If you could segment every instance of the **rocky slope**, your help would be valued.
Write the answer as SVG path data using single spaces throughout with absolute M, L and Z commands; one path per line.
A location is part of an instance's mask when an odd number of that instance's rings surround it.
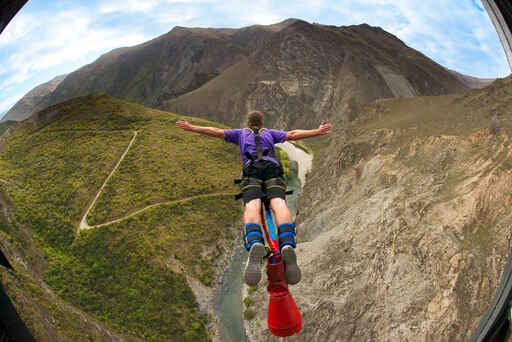
M 51 80 L 36 87 L 30 91 L 11 108 L 5 115 L 2 120 L 3 121 L 11 120 L 12 121 L 19 121 L 23 120 L 28 117 L 32 114 L 34 109 L 44 106 L 43 103 L 44 99 L 55 90 L 60 83 L 64 80 L 67 75 L 63 75 L 55 77 Z
M 512 78 L 496 81 L 488 88 L 461 95 L 390 100 L 382 100 L 364 108 L 364 116 L 333 136 L 330 145 L 316 159 L 316 167 L 308 179 L 300 207 L 298 252 L 303 271 L 303 281 L 291 289 L 303 313 L 304 329 L 289 341 L 462 341 L 468 339 L 490 302 L 498 285 L 510 248 L 512 219 L 509 213 L 512 200 L 512 160 L 510 131 L 512 127 Z M 249 325 L 250 341 L 279 341 L 263 331 L 265 324 L 265 291 L 261 288 L 253 299 L 260 298 L 257 319 Z M 490 129 L 494 114 L 499 117 L 499 128 L 492 134 Z
M 191 114 L 236 126 L 242 124 L 247 110 L 260 109 L 266 113 L 266 125 L 283 128 L 305 127 L 310 128 L 318 124 L 322 118 L 338 123 L 353 120 L 363 105 L 379 98 L 404 97 L 419 95 L 438 95 L 462 91 L 468 88 L 445 69 L 417 51 L 408 47 L 396 37 L 379 28 L 363 25 L 340 27 L 312 24 L 302 21 L 297 21 L 272 36 L 271 40 L 261 49 L 227 69 L 219 76 L 198 89 L 166 103 L 161 107 L 178 113 Z

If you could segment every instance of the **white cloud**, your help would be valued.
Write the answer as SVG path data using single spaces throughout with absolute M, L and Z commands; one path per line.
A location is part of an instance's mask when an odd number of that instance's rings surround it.
M 100 6 L 99 11 L 102 14 L 106 14 L 116 12 L 138 12 L 147 13 L 153 10 L 162 0 L 114 0 L 105 3 Z
M 88 57 L 90 61 L 100 54 L 121 46 L 129 46 L 144 42 L 150 38 L 135 28 L 129 31 L 123 28 L 94 27 L 93 22 L 94 14 L 83 8 L 75 9 L 54 14 L 37 26 L 34 26 L 30 32 L 26 32 L 25 36 L 18 39 L 19 45 L 10 47 L 15 51 L 7 58 L 7 62 L 2 69 L 2 75 L 8 74 L 10 76 L 0 78 L 0 90 L 11 85 L 24 82 L 33 74 L 45 69 L 68 63 L 72 63 Z M 15 26 L 14 31 L 18 30 Z
M 32 31 L 39 25 L 38 21 L 30 14 L 27 14 L 23 16 L 19 15 L 14 17 L 4 30 L 0 36 L 0 47 L 15 43 L 17 41 L 25 37 Z
M 174 26 L 186 26 L 195 19 L 200 18 L 201 14 L 201 9 L 197 6 L 187 6 L 185 7 L 180 7 L 174 8 L 156 13 L 152 18 L 154 21 L 163 26 L 169 27 Z
M 7 111 L 19 100 L 26 94 L 24 93 L 19 93 L 12 95 L 7 98 L 0 101 L 0 113 L 6 112 Z
M 403 0 L 360 0 L 356 2 L 336 2 L 332 0 L 329 4 L 330 10 L 336 12 L 335 17 L 352 23 L 363 22 L 382 27 L 398 37 L 411 47 L 417 49 L 444 66 L 482 77 L 488 77 L 497 76 L 496 72 L 504 76 L 508 72 L 507 68 L 503 69 L 504 57 L 501 47 L 497 42 L 496 32 L 488 20 L 487 13 L 481 11 L 472 1 L 448 1 L 426 0 L 417 1 Z M 490 66 L 485 66 L 484 60 L 488 62 Z

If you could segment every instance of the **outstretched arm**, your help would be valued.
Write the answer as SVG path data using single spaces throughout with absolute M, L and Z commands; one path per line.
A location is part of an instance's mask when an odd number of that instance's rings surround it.
M 298 140 L 302 139 L 316 136 L 329 134 L 331 130 L 332 126 L 332 124 L 325 124 L 325 120 L 324 122 L 323 119 L 321 123 L 317 129 L 307 130 L 295 130 L 289 131 L 286 133 L 285 140 Z
M 191 125 L 188 121 L 184 119 L 181 119 L 176 122 L 176 125 L 186 131 L 189 131 L 206 135 L 214 137 L 223 138 L 225 138 L 225 134 L 223 129 L 218 128 L 214 127 L 208 127 Z

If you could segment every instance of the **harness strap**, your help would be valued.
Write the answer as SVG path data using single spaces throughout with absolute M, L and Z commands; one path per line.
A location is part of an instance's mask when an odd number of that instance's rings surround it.
M 255 178 L 245 177 L 242 179 L 241 190 L 243 191 L 247 189 L 252 187 L 261 188 L 263 183 L 264 182 L 260 180 Z
M 284 191 L 286 191 L 286 186 L 284 180 L 280 177 L 275 177 L 277 178 L 272 178 L 265 181 L 265 185 L 266 189 L 277 188 L 279 188 L 283 190 Z
M 243 154 L 245 155 L 247 159 L 251 160 L 251 162 L 254 162 L 262 159 L 264 157 L 262 156 L 267 156 L 270 152 L 267 148 L 263 151 L 261 143 L 261 136 L 258 134 L 265 128 L 252 127 L 248 127 L 249 130 L 253 133 L 255 141 L 257 153 L 255 154 L 251 154 L 247 151 Z

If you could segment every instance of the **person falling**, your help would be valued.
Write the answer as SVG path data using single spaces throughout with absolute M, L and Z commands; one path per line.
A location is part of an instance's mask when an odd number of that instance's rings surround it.
M 285 200 L 286 186 L 283 177 L 283 169 L 275 157 L 274 150 L 274 144 L 292 140 L 297 140 L 331 133 L 332 125 L 322 121 L 318 128 L 310 130 L 297 130 L 285 131 L 263 128 L 264 120 L 263 114 L 259 111 L 250 111 L 246 123 L 248 127 L 241 129 L 225 129 L 192 125 L 185 119 L 177 120 L 176 125 L 184 130 L 224 139 L 239 146 L 242 160 L 242 180 L 241 185 L 243 200 L 245 207 L 243 218 L 245 225 L 243 229 L 245 246 L 249 253 L 244 273 L 245 283 L 250 286 L 256 286 L 261 278 L 261 262 L 265 253 L 264 240 L 261 226 L 262 224 L 261 209 L 263 197 L 270 201 L 270 206 L 277 224 L 280 252 L 285 265 L 285 274 L 287 283 L 291 285 L 297 284 L 301 278 L 301 273 L 295 252 L 295 246 L 296 226 Z

